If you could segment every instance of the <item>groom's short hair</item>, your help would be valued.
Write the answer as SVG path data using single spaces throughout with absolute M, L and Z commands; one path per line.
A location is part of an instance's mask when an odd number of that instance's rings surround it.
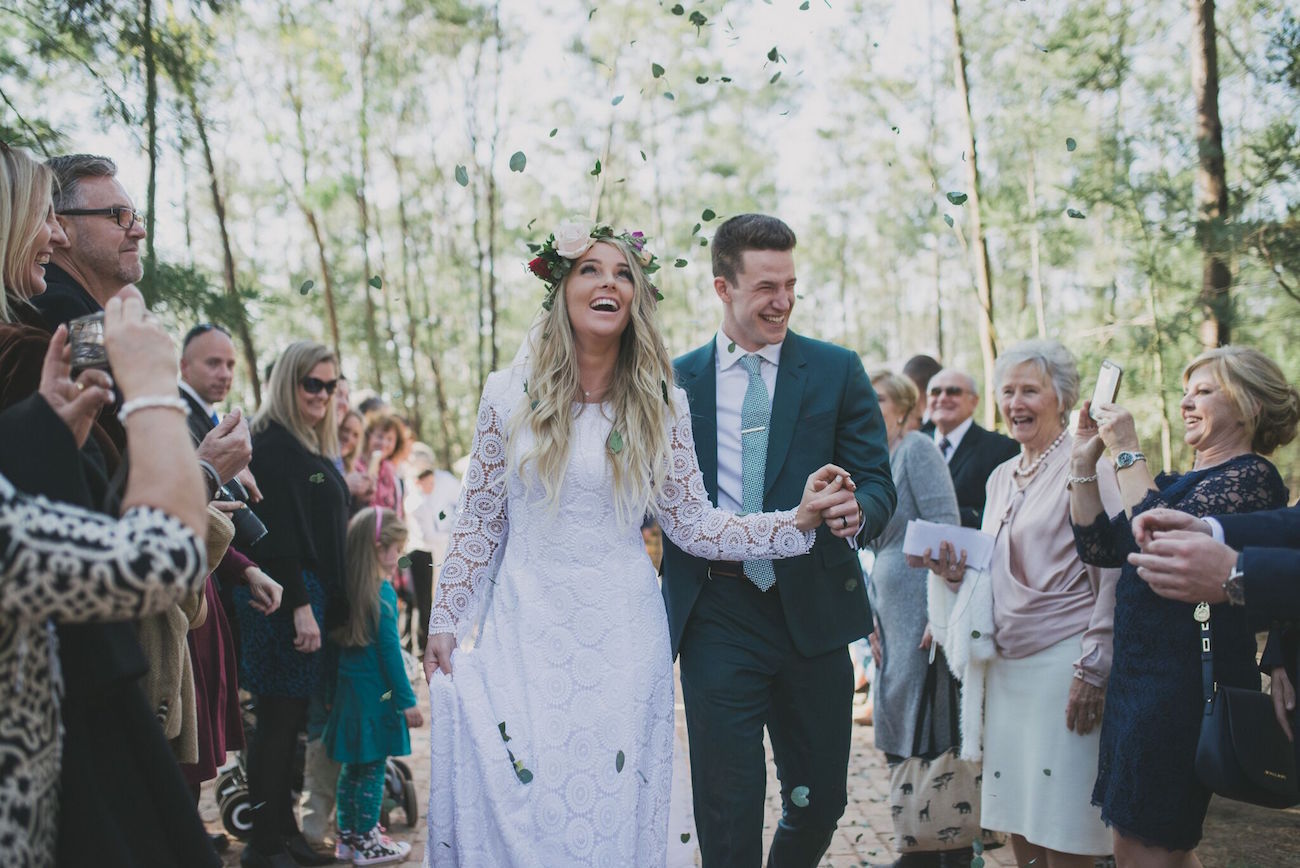
M 750 213 L 734 216 L 720 225 L 712 242 L 712 261 L 713 275 L 734 283 L 738 272 L 742 270 L 744 251 L 751 250 L 789 251 L 794 249 L 797 239 L 790 227 L 778 218 L 767 215 Z

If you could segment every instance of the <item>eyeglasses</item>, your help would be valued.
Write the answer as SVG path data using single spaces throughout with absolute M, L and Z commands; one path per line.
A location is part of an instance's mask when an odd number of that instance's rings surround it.
M 949 397 L 959 397 L 967 391 L 962 387 L 955 386 L 941 387 L 936 386 L 929 389 L 928 393 L 930 397 L 937 397 L 941 395 L 945 395 Z
M 315 395 L 323 391 L 332 396 L 338 384 L 339 380 L 337 379 L 325 381 L 318 378 L 309 376 L 302 379 L 300 382 L 301 387 L 309 394 Z
M 133 208 L 122 206 L 115 206 L 106 208 L 90 209 L 70 209 L 62 210 L 55 213 L 64 216 L 112 216 L 119 228 L 129 231 L 138 223 L 143 229 L 147 227 L 147 221 L 145 217 Z

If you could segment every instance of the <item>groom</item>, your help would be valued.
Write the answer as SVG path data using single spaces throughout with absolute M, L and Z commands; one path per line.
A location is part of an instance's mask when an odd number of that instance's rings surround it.
M 737 513 L 797 507 L 808 474 L 830 461 L 849 471 L 857 487 L 827 512 L 810 554 L 779 561 L 719 562 L 692 557 L 665 540 L 662 584 L 675 656 L 679 654 L 691 758 L 695 817 L 704 868 L 761 865 L 765 785 L 764 726 L 770 738 L 781 783 L 782 814 L 768 858 L 770 868 L 813 868 L 826 850 L 845 806 L 853 694 L 852 668 L 846 645 L 870 632 L 872 620 L 855 547 L 882 531 L 896 506 L 884 426 L 874 393 L 856 353 L 787 331 L 795 299 L 794 232 L 777 217 L 745 213 L 720 225 L 712 244 L 714 288 L 723 305 L 722 327 L 714 340 L 674 361 L 677 379 L 689 398 L 697 456 L 711 501 Z

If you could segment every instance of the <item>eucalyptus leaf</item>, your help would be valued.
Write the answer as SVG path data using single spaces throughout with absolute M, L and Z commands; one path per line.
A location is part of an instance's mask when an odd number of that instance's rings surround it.
M 768 61 L 776 62 L 779 56 L 778 47 L 774 45 L 767 54 Z
M 807 807 L 809 803 L 809 788 L 806 786 L 796 786 L 791 792 L 790 799 L 792 804 L 798 807 Z
M 701 228 L 701 223 L 696 222 L 693 226 L 691 231 L 691 235 L 698 233 Z
M 730 83 L 732 80 L 732 78 L 728 76 L 721 76 L 719 81 L 723 83 Z
M 680 16 L 685 13 L 684 7 L 680 4 L 676 4 L 670 10 L 672 14 Z
M 680 839 L 683 844 L 689 843 L 691 836 L 690 832 L 686 832 L 680 834 Z
M 620 750 L 616 755 L 615 762 L 616 772 L 621 773 L 625 764 L 625 756 L 624 751 Z
M 967 201 L 968 195 L 961 192 L 947 192 L 946 197 L 951 204 L 960 206 Z
M 653 63 L 651 68 L 652 76 L 657 79 L 663 76 L 665 72 L 664 67 L 658 63 Z
M 639 152 L 643 162 L 644 162 L 648 160 L 647 156 L 644 150 L 642 150 Z
M 1067 137 L 1066 141 L 1066 145 L 1067 151 L 1071 152 L 1075 151 L 1077 147 L 1077 143 L 1075 139 L 1071 137 Z
M 600 176 L 602 169 L 601 161 L 599 159 L 595 161 L 594 167 L 589 174 L 593 176 Z
M 951 215 L 947 214 L 943 214 L 943 218 L 946 224 L 950 227 L 954 227 L 954 220 Z
M 559 128 L 552 128 L 550 132 L 548 137 L 553 138 L 557 135 L 558 129 Z
M 1085 213 L 1075 208 L 1069 208 L 1066 213 L 1068 217 L 1076 219 L 1085 219 L 1086 217 Z
M 446 513 L 445 511 L 441 511 L 438 513 L 438 517 L 440 521 L 446 519 Z
M 510 157 L 509 164 L 510 171 L 521 173 L 525 170 L 527 161 L 526 156 L 523 151 L 517 151 Z
M 308 294 L 314 286 L 314 281 L 309 279 L 302 283 L 299 289 L 299 293 L 304 296 Z
M 612 454 L 618 455 L 622 450 L 624 445 L 623 436 L 616 430 L 612 430 L 607 440 L 607 445 Z
M 1050 777 L 1052 773 L 1051 769 L 1049 768 L 1045 768 L 1042 773 L 1046 776 Z
M 716 214 L 711 208 L 705 208 L 702 212 L 701 217 L 702 221 L 709 222 L 716 218 Z
M 690 23 L 697 27 L 697 36 L 700 29 L 707 21 L 707 17 L 697 10 L 691 12 L 689 19 Z
M 736 350 L 736 344 L 733 340 L 728 345 L 728 352 L 733 354 Z
M 679 258 L 674 261 L 675 267 L 680 268 L 686 267 L 688 263 L 686 259 Z
M 666 404 L 670 404 L 668 388 L 665 380 L 661 380 L 661 386 L 662 394 Z
M 454 174 L 456 182 L 463 187 L 467 187 L 469 182 L 468 172 L 464 165 L 457 165 Z
M 697 84 L 706 84 L 709 80 L 709 76 L 697 76 L 695 80 Z
M 671 101 L 675 101 L 675 96 L 673 92 L 669 91 L 665 91 L 663 95 L 665 99 Z
M 611 101 L 611 105 L 616 106 L 620 104 L 623 100 L 624 96 L 620 94 L 615 96 Z
M 316 484 L 320 484 L 324 482 L 324 474 L 319 472 L 309 475 L 309 482 Z
M 376 289 L 382 289 L 383 283 L 382 277 L 378 275 L 373 275 L 368 281 L 368 285 Z
M 782 72 L 778 71 L 770 78 L 769 83 L 773 84 L 781 78 Z
M 511 740 L 506 731 L 506 725 L 504 721 L 498 723 L 498 728 L 503 742 L 508 742 Z
M 397 563 L 399 568 L 404 570 L 410 568 L 412 562 L 410 557 L 408 555 L 404 555 L 399 558 Z
M 804 2 L 800 4 L 801 5 L 797 8 L 801 11 L 805 11 L 809 10 L 810 6 L 809 0 L 804 0 Z

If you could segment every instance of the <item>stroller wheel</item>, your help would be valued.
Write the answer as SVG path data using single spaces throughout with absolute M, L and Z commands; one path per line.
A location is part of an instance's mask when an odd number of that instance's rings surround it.
M 390 757 L 389 762 L 400 772 L 402 779 L 408 781 L 414 778 L 408 765 L 402 760 Z
M 414 781 L 408 778 L 404 782 L 404 809 L 406 816 L 406 824 L 408 828 L 415 828 L 418 822 L 418 804 L 416 788 Z
M 251 800 L 246 790 L 232 794 L 226 799 L 221 809 L 221 817 L 224 828 L 233 836 L 241 840 L 247 840 L 251 834 L 253 822 Z
M 217 778 L 215 785 L 215 798 L 220 805 L 233 793 L 246 787 L 240 770 L 236 767 L 225 772 Z

